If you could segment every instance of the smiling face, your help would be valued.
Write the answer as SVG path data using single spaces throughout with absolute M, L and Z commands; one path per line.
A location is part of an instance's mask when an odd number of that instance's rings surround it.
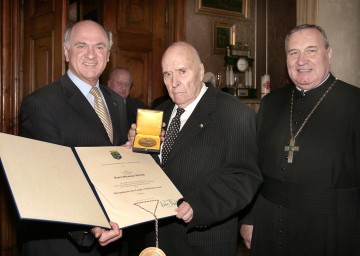
M 287 65 L 288 73 L 292 81 L 300 88 L 306 90 L 312 89 L 321 83 L 326 78 L 330 71 L 330 61 L 332 53 L 331 46 L 326 49 L 322 35 L 317 29 L 311 28 L 306 28 L 295 32 L 289 36 L 286 50 L 287 58 Z
M 183 42 L 178 42 L 169 47 L 165 52 L 162 59 L 162 67 L 164 82 L 167 88 L 170 97 L 180 108 L 184 108 L 194 101 L 199 94 L 203 85 L 204 69 L 197 52 L 191 45 Z
M 69 69 L 81 80 L 93 86 L 96 84 L 100 76 L 105 68 L 110 56 L 110 44 L 108 36 L 102 27 L 98 24 L 92 21 L 82 21 L 76 24 L 75 24 L 71 31 L 68 39 L 64 44 L 64 48 L 66 60 L 69 62 Z

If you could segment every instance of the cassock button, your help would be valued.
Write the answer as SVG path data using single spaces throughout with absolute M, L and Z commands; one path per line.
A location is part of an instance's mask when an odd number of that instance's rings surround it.
M 281 170 L 284 171 L 287 169 L 284 167 L 282 167 Z

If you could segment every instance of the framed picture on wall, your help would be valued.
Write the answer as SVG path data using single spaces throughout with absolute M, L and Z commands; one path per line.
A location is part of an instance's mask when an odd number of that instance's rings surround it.
M 211 0 L 196 0 L 196 12 L 200 14 L 204 14 L 222 16 L 226 16 L 245 19 L 249 18 L 249 0 L 229 0 L 225 1 Z
M 214 25 L 214 34 L 213 38 L 214 49 L 214 53 L 218 53 L 225 54 L 225 50 L 228 45 L 234 45 L 235 43 L 235 33 L 236 29 L 235 24 L 220 22 L 215 22 Z

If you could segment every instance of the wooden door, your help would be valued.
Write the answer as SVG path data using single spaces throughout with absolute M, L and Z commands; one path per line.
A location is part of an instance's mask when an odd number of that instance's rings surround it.
M 173 21 L 179 17 L 178 13 L 182 13 L 184 6 L 183 4 L 180 12 L 174 12 L 174 8 L 169 8 L 169 0 L 126 0 L 118 1 L 104 0 L 104 25 L 110 29 L 114 35 L 114 43 L 108 66 L 102 77 L 103 84 L 106 80 L 110 69 L 117 66 L 124 66 L 130 69 L 133 76 L 133 85 L 130 95 L 142 101 L 146 105 L 150 106 L 153 100 L 162 95 L 164 86 L 161 71 L 161 58 L 164 50 L 170 42 L 181 38 L 184 33 L 179 32 L 184 23 L 176 29 L 172 26 L 176 23 Z M 184 18 L 181 15 L 180 19 Z
M 63 31 L 66 23 L 67 15 L 67 1 L 63 0 L 50 0 L 46 1 L 36 0 L 28 0 L 24 2 L 24 56 L 23 63 L 24 67 L 23 72 L 23 86 L 22 97 L 26 96 L 35 90 L 59 78 L 64 73 L 65 67 L 62 47 L 63 43 Z

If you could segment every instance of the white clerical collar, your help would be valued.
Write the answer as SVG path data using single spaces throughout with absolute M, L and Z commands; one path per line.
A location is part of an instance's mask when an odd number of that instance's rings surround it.
M 325 79 L 318 85 L 313 88 L 312 88 L 308 90 L 304 90 L 300 88 L 297 86 L 296 87 L 298 90 L 304 93 L 308 91 L 316 88 L 320 86 L 327 80 L 330 75 L 330 72 Z

